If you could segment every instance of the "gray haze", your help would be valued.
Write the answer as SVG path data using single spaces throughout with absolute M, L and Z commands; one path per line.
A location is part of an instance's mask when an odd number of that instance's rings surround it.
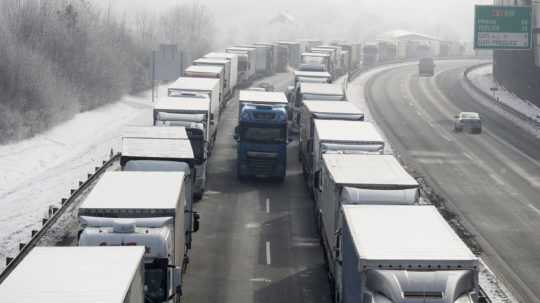
M 221 46 L 225 43 L 247 41 L 305 38 L 364 40 L 374 39 L 381 32 L 397 29 L 402 29 L 424 33 L 451 40 L 472 40 L 473 12 L 474 4 L 491 4 L 493 0 L 340 0 L 274 0 L 270 1 L 250 0 L 199 0 L 198 2 L 207 6 L 215 18 L 215 22 L 219 33 L 220 41 L 216 41 L 217 46 Z M 191 3 L 191 0 L 113 0 L 109 2 L 104 0 L 91 0 L 107 7 L 110 2 L 111 11 L 128 17 L 135 13 L 158 14 L 176 4 Z M 268 21 L 283 11 L 294 18 L 294 24 L 268 26 Z

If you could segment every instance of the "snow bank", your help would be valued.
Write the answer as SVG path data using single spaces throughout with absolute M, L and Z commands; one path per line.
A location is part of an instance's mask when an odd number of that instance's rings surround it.
M 148 91 L 139 97 L 127 96 L 115 103 L 89 112 L 81 113 L 69 120 L 38 136 L 12 144 L 0 146 L 0 228 L 0 270 L 4 265 L 4 257 L 16 255 L 19 242 L 28 242 L 32 229 L 40 229 L 42 219 L 47 212 L 49 205 L 58 204 L 61 199 L 68 196 L 71 188 L 76 188 L 79 180 L 85 180 L 88 172 L 93 172 L 95 166 L 100 166 L 103 160 L 108 159 L 111 149 L 117 152 L 120 148 L 120 135 L 124 126 L 132 124 L 151 124 L 151 105 Z
M 530 101 L 521 99 L 494 80 L 493 73 L 493 65 L 487 65 L 473 70 L 467 75 L 474 85 L 486 93 L 492 95 L 505 105 L 522 114 L 540 124 L 540 108 L 535 105 Z M 493 88 L 499 89 L 493 93 L 490 89 Z

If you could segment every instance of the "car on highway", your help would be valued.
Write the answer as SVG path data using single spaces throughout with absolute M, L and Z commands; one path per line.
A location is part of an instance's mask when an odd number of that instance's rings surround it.
M 468 129 L 471 133 L 482 133 L 482 124 L 481 119 L 479 114 L 475 112 L 462 112 L 455 116 L 454 129 L 455 132 L 460 132 Z

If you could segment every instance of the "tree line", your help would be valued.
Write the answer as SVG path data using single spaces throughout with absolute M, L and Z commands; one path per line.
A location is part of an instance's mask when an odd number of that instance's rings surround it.
M 150 88 L 151 52 L 160 43 L 175 43 L 189 57 L 196 58 L 211 49 L 214 29 L 212 16 L 205 7 L 194 2 L 173 7 L 164 14 L 159 16 L 140 14 L 133 20 L 112 16 L 108 11 L 96 7 L 86 0 L 2 0 L 0 4 L 0 143 L 27 138 L 70 118 L 77 113 L 90 110 L 117 100 L 125 94 L 133 94 Z

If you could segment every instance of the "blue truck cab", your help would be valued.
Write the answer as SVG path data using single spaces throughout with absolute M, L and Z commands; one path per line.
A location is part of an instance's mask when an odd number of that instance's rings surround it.
M 237 174 L 240 179 L 245 179 L 250 177 L 261 178 L 268 178 L 282 180 L 286 177 L 287 149 L 288 140 L 287 117 L 287 101 L 284 93 L 280 92 L 241 91 L 240 96 L 238 125 L 235 131 L 235 138 L 238 142 L 237 147 Z

